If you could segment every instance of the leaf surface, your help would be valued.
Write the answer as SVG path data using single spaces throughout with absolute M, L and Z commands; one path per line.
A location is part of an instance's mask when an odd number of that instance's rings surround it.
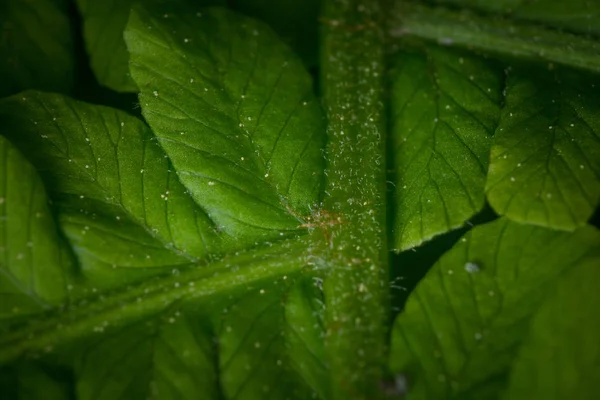
M 498 122 L 502 97 L 503 72 L 490 63 L 478 57 L 430 46 L 422 52 L 406 52 L 399 55 L 391 78 L 393 83 L 391 103 L 396 195 L 395 207 L 394 240 L 395 250 L 403 250 L 417 246 L 435 236 L 460 227 L 470 218 L 482 209 L 485 201 L 484 188 L 492 136 Z
M 584 225 L 591 216 L 600 199 L 600 98 L 595 87 L 595 80 L 567 73 L 558 73 L 529 72 L 517 69 L 509 75 L 506 93 L 506 101 L 495 137 L 490 157 L 490 166 L 486 186 L 487 198 L 495 211 L 516 221 L 530 223 L 557 229 L 571 230 Z
M 391 369 L 407 378 L 409 383 L 409 399 L 463 399 L 498 398 L 508 382 L 511 367 L 529 350 L 540 354 L 553 350 L 542 342 L 537 349 L 528 350 L 536 336 L 535 319 L 543 318 L 545 304 L 568 273 L 583 268 L 589 272 L 590 265 L 599 265 L 600 233 L 592 227 L 583 227 L 571 233 L 550 230 L 530 225 L 521 225 L 503 218 L 494 222 L 474 228 L 437 262 L 410 296 L 404 312 L 395 321 L 392 338 Z M 572 299 L 564 308 L 592 300 L 576 290 L 569 293 Z M 562 324 L 571 326 L 578 321 L 577 309 L 561 314 Z M 586 338 L 593 332 L 553 338 L 561 343 Z M 557 360 L 551 364 L 555 371 L 563 371 L 568 374 L 569 366 Z M 576 360 L 578 370 L 588 365 Z
M 71 26 L 67 15 L 68 5 L 66 0 L 5 0 L 0 5 L 0 25 L 3 31 L 0 45 L 0 98 L 27 89 L 36 89 L 61 92 L 69 92 L 73 84 L 73 76 L 75 65 Z
M 319 199 L 324 162 L 322 151 L 324 140 L 324 121 L 319 103 L 314 97 L 311 79 L 299 60 L 285 44 L 264 24 L 223 9 L 203 9 L 178 2 L 163 4 L 153 2 L 141 7 L 134 7 L 126 32 L 126 40 L 131 56 L 131 73 L 141 90 L 140 101 L 144 115 L 178 172 L 179 177 L 196 201 L 224 231 L 237 237 L 255 237 L 274 238 L 295 231 Z
M 294 329 L 315 330 L 323 335 L 323 328 L 316 313 L 306 313 L 295 320 L 296 325 L 292 326 L 286 319 L 286 311 L 291 307 L 296 308 L 303 307 L 303 298 L 293 293 L 297 289 L 288 286 L 286 278 L 275 282 L 252 287 L 248 295 L 235 302 L 224 310 L 218 337 L 221 351 L 220 358 L 220 371 L 225 397 L 252 400 L 266 397 L 277 398 L 304 399 L 320 388 L 311 389 L 307 384 L 315 381 L 303 381 L 302 375 L 323 373 L 323 369 L 312 371 L 307 370 L 314 361 L 315 355 L 305 343 L 304 338 L 296 333 Z M 322 368 L 323 358 L 317 360 L 318 366 Z
M 195 204 L 177 177 L 168 159 L 144 123 L 118 110 L 76 101 L 60 95 L 27 92 L 4 100 L 0 106 L 0 120 L 9 137 L 22 151 L 26 152 L 39 171 L 59 211 L 59 220 L 79 256 L 83 271 L 97 277 L 98 269 L 166 267 L 194 262 L 221 251 L 221 238 L 205 212 Z
M 13 145 L 4 137 L 0 135 L 0 298 L 0 319 L 36 312 L 50 307 L 59 305 L 68 300 L 67 287 L 70 281 L 73 265 L 67 245 L 60 236 L 48 204 L 48 200 L 41 180 L 34 169 Z
M 175 310 L 167 310 L 158 316 L 142 320 L 111 333 L 98 337 L 86 344 L 78 357 L 75 370 L 78 378 L 77 391 L 81 400 L 94 399 L 176 398 L 187 399 L 220 399 L 216 364 L 217 358 L 215 343 L 210 325 L 196 314 L 192 317 Z
M 103 1 L 85 0 L 77 0 L 77 4 L 83 23 L 83 32 L 87 52 L 90 58 L 90 65 L 98 82 L 107 87 L 120 92 L 134 92 L 138 89 L 130 76 L 128 66 L 129 58 L 123 37 L 123 33 L 128 19 L 131 6 L 134 2 L 133 0 L 107 0 Z
M 245 288 L 242 298 L 233 301 L 220 296 L 221 300 L 212 300 L 180 306 L 176 304 L 154 315 L 117 330 L 111 329 L 108 324 L 97 329 L 109 332 L 88 341 L 79 353 L 76 369 L 79 396 L 83 399 L 173 398 L 196 399 L 200 395 L 204 399 L 234 398 L 238 399 L 277 398 L 306 399 L 312 392 L 294 368 L 303 368 L 305 373 L 315 376 L 315 371 L 307 371 L 315 356 L 303 343 L 304 329 L 322 332 L 322 327 L 311 313 L 296 314 L 294 329 L 303 329 L 300 334 L 291 331 L 285 319 L 287 308 L 303 309 L 303 299 L 290 288 L 286 278 L 281 277 L 274 282 L 264 282 Z
M 512 372 L 508 389 L 505 395 L 506 399 L 522 400 L 536 398 L 553 399 L 578 398 L 592 398 L 597 392 L 597 384 L 600 378 L 600 367 L 597 361 L 600 356 L 600 344 L 598 339 L 600 332 L 600 323 L 597 306 L 600 302 L 598 287 L 600 280 L 600 265 L 597 258 L 586 260 L 582 265 L 570 271 L 559 281 L 555 290 L 544 303 L 532 321 L 530 332 Z
M 103 1 L 85 0 L 76 0 L 83 23 L 83 33 L 87 52 L 90 58 L 91 67 L 98 82 L 107 87 L 120 92 L 137 92 L 137 87 L 129 73 L 129 57 L 123 35 L 126 26 L 133 0 L 107 0 Z M 214 5 L 225 5 L 225 0 L 201 0 L 196 2 L 203 6 Z

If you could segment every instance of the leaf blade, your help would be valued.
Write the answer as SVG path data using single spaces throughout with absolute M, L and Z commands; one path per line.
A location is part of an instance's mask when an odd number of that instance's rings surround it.
M 28 92 L 2 100 L 0 107 L 2 125 L 10 132 L 9 136 L 20 149 L 27 152 L 49 188 L 58 216 L 58 221 L 71 244 L 80 264 L 81 278 L 71 294 L 78 297 L 128 284 L 207 262 L 234 248 L 240 249 L 255 242 L 236 241 L 219 231 L 206 214 L 193 200 L 179 180 L 168 159 L 145 124 L 123 112 L 111 108 L 79 102 L 60 95 Z
M 142 89 L 140 97 L 144 114 L 195 200 L 205 208 L 214 220 L 228 232 L 235 235 L 275 237 L 280 233 L 272 230 L 293 231 L 301 222 L 301 218 L 319 198 L 323 163 L 321 152 L 324 136 L 320 106 L 314 97 L 310 78 L 299 61 L 264 24 L 218 9 L 199 10 L 174 3 L 167 6 L 161 5 L 133 10 L 125 37 L 132 56 L 132 75 Z M 171 21 L 176 17 L 178 22 L 177 34 L 169 33 Z M 156 65 L 156 54 L 162 54 L 169 62 Z M 222 206 L 227 200 L 230 211 Z M 176 76 L 167 71 L 178 71 Z
M 87 0 L 77 0 L 77 5 L 83 21 L 83 33 L 87 52 L 90 58 L 90 65 L 98 82 L 107 87 L 120 92 L 136 92 L 137 88 L 129 74 L 129 56 L 122 36 L 133 0 L 119 0 L 98 2 Z
M 503 73 L 492 64 L 473 56 L 429 46 L 422 52 L 405 53 L 399 56 L 397 71 L 392 73 L 393 84 L 391 106 L 393 115 L 392 130 L 394 157 L 396 200 L 394 239 L 395 248 L 400 251 L 417 246 L 435 236 L 460 227 L 471 217 L 482 210 L 485 200 L 484 189 L 488 155 L 493 133 L 499 118 L 502 95 Z
M 67 287 L 72 279 L 72 262 L 68 248 L 60 236 L 52 214 L 48 207 L 46 194 L 42 183 L 35 170 L 5 137 L 0 136 L 0 210 L 0 292 L 3 298 L 0 308 L 0 319 L 38 312 L 43 309 L 57 306 L 69 300 Z
M 600 199 L 600 121 L 597 116 L 600 99 L 594 92 L 594 82 L 581 78 L 566 73 L 554 75 L 550 73 L 533 75 L 517 70 L 508 78 L 506 102 L 490 154 L 490 165 L 486 186 L 487 198 L 495 211 L 519 222 L 531 223 L 556 229 L 571 230 L 584 225 L 591 216 Z
M 524 399 L 542 396 L 547 399 L 558 399 L 571 396 L 579 398 L 591 397 L 597 391 L 596 384 L 600 375 L 600 369 L 595 361 L 598 357 L 598 333 L 600 329 L 595 306 L 598 302 L 597 284 L 600 280 L 599 268 L 596 260 L 588 259 L 583 264 L 571 271 L 558 283 L 557 287 L 537 313 L 533 320 L 530 334 L 520 353 L 511 375 L 505 398 L 516 399 Z
M 408 377 L 410 398 L 481 398 L 486 395 L 496 399 L 508 381 L 508 373 L 529 333 L 529 322 L 567 271 L 577 268 L 588 260 L 598 261 L 599 255 L 600 232 L 591 227 L 585 227 L 570 233 L 550 230 L 530 225 L 521 225 L 503 218 L 492 223 L 476 227 L 438 261 L 410 297 L 404 313 L 396 320 L 393 332 L 391 366 L 392 370 Z
M 150 397 L 194 399 L 201 395 L 203 399 L 219 399 L 216 359 L 212 328 L 206 319 L 196 313 L 183 312 L 167 309 L 157 315 L 136 322 L 121 329 L 93 339 L 81 346 L 76 362 L 77 388 L 78 396 L 82 399 L 118 399 Z

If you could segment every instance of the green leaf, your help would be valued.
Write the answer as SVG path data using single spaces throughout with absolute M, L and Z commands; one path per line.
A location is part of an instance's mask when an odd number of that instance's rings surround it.
M 321 288 L 323 279 L 317 275 L 313 277 L 299 280 L 286 295 L 285 320 L 285 331 L 286 349 L 289 355 L 290 363 L 303 379 L 314 391 L 320 399 L 331 399 L 331 388 L 329 378 L 329 368 L 326 362 L 326 352 L 324 342 L 324 317 L 325 307 L 324 296 Z
M 145 398 L 220 399 L 220 393 L 217 374 L 217 348 L 209 321 L 204 320 L 196 313 L 191 315 L 168 309 L 159 316 L 142 320 L 117 331 L 96 338 L 83 346 L 76 363 L 77 387 L 78 398 L 83 400 L 92 399 L 132 399 Z
M 35 170 L 15 148 L 4 137 L 0 136 L 0 295 L 3 299 L 0 303 L 0 319 L 37 312 L 44 309 L 62 304 L 68 299 L 67 286 L 70 280 L 72 262 L 66 242 L 60 237 L 51 212 L 43 185 Z
M 148 398 L 219 399 L 223 398 L 256 399 L 263 397 L 305 399 L 312 393 L 294 369 L 293 365 L 314 377 L 315 371 L 309 370 L 315 357 L 302 342 L 308 330 L 322 334 L 322 326 L 310 312 L 294 318 L 295 329 L 302 329 L 301 333 L 291 337 L 287 309 L 292 307 L 296 312 L 303 308 L 304 296 L 310 278 L 300 281 L 301 289 L 289 289 L 288 279 L 282 278 L 277 281 L 249 286 L 240 300 L 213 301 L 169 307 L 158 314 L 89 341 L 83 345 L 78 357 L 76 372 L 80 399 Z M 109 329 L 108 323 L 98 329 Z M 291 344 L 286 344 L 289 337 Z
M 84 294 L 102 289 L 109 289 L 156 275 L 178 271 L 193 266 L 192 260 L 180 255 L 158 238 L 148 233 L 147 228 L 131 218 L 119 207 L 110 207 L 105 204 L 88 200 L 74 204 L 61 203 L 61 212 L 59 216 L 59 223 L 69 240 L 78 258 L 85 281 L 80 281 L 77 288 L 82 289 Z
M 0 5 L 0 27 L 2 27 L 2 37 L 0 44 L 0 98 L 27 89 L 36 89 L 61 92 L 69 92 L 73 84 L 73 79 L 75 64 L 72 38 L 73 34 L 67 13 L 68 9 L 67 1 L 61 0 L 4 0 Z
M 585 75 L 556 72 L 527 71 L 516 69 L 508 77 L 505 106 L 494 140 L 486 189 L 488 200 L 496 211 L 516 221 L 536 224 L 558 229 L 572 230 L 585 224 L 593 213 L 600 200 L 600 98 L 595 87 L 595 79 L 586 79 Z
M 288 394 L 302 400 L 313 392 L 302 379 L 317 383 L 319 393 L 328 391 L 325 366 L 317 359 L 321 371 L 312 371 L 315 356 L 304 352 L 305 347 L 317 352 L 323 329 L 312 309 L 316 304 L 301 298 L 309 290 L 292 291 L 293 310 L 286 314 L 287 295 L 279 289 L 304 266 L 305 241 L 271 248 L 265 259 L 259 249 L 239 256 L 237 252 L 205 268 L 190 268 L 192 264 L 207 256 L 254 245 L 268 237 L 281 238 L 287 232 L 250 230 L 233 239 L 222 225 L 216 226 L 194 202 L 152 134 L 142 122 L 116 110 L 84 103 L 56 95 L 29 92 L 1 101 L 0 118 L 3 129 L 12 128 L 11 140 L 31 157 L 51 191 L 59 222 L 78 256 L 85 281 L 74 286 L 78 296 L 89 296 L 74 306 L 27 325 L 6 329 L 5 359 L 24 353 L 56 348 L 59 355 L 72 354 L 79 358 L 75 369 L 78 395 L 83 398 L 98 396 L 102 398 L 153 396 L 196 398 L 200 392 L 207 397 L 221 398 L 226 393 L 250 399 L 274 390 L 276 399 Z M 290 62 L 292 69 L 278 77 L 283 88 L 273 88 L 273 100 L 295 100 L 294 106 L 281 104 L 273 113 L 265 103 L 265 126 L 257 124 L 255 141 L 265 146 L 272 141 L 275 149 L 270 169 L 259 172 L 272 175 L 275 184 L 288 175 L 285 208 L 276 197 L 291 226 L 287 231 L 294 232 L 303 221 L 296 216 L 297 210 L 310 214 L 312 205 L 318 201 L 323 163 L 323 118 L 320 106 L 311 93 L 312 83 L 296 58 L 265 27 L 255 27 L 283 50 L 276 62 Z M 193 299 L 211 300 L 242 288 L 254 292 L 220 318 L 231 330 L 219 332 L 213 323 L 205 336 L 194 313 L 180 311 L 188 323 L 171 327 L 169 312 L 180 306 L 194 308 Z M 220 347 L 212 346 L 212 356 L 193 357 L 189 363 L 181 362 L 181 354 L 188 350 L 198 353 L 219 334 Z M 285 324 L 286 315 L 309 328 L 287 341 L 292 332 Z M 129 274 L 140 282 L 119 293 L 108 290 L 131 281 Z M 172 275 L 149 280 L 153 268 L 161 273 L 174 267 Z M 257 145 L 246 158 L 256 166 L 255 151 L 262 149 Z M 222 212 L 234 205 L 227 197 L 219 206 Z M 273 194 L 281 196 L 271 182 L 261 177 Z M 299 84 L 292 81 L 298 71 L 304 75 Z M 245 137 L 240 143 L 254 147 L 254 142 Z M 191 159 L 195 155 L 178 152 L 177 156 Z M 230 360 L 212 371 L 219 360 Z M 215 386 L 217 372 L 223 388 Z M 226 138 L 227 143 L 236 143 L 237 137 Z M 173 337 L 179 338 L 173 355 Z M 83 340 L 88 347 L 73 347 Z M 197 373 L 206 377 L 203 382 L 196 379 Z M 253 267 L 239 268 L 250 261 Z M 281 138 L 272 138 L 269 134 L 281 134 Z M 282 153 L 296 151 L 289 158 Z M 255 345 L 265 339 L 264 347 Z M 252 289 L 257 281 L 261 289 Z M 177 379 L 177 388 L 169 382 Z M 257 215 L 266 211 L 260 206 Z M 263 314 L 261 305 L 270 311 Z
M 268 397 L 275 399 L 308 399 L 313 392 L 307 384 L 318 383 L 310 378 L 322 379 L 320 383 L 324 385 L 314 389 L 326 390 L 329 383 L 326 379 L 321 358 L 314 364 L 314 356 L 310 343 L 305 344 L 307 330 L 312 330 L 322 337 L 324 333 L 316 315 L 309 311 L 295 316 L 293 328 L 287 320 L 289 307 L 296 309 L 292 313 L 300 308 L 305 308 L 304 299 L 294 292 L 305 289 L 305 281 L 301 278 L 298 283 L 304 288 L 296 289 L 287 287 L 286 279 L 250 288 L 250 293 L 223 310 L 218 338 L 220 349 L 220 376 L 225 398 L 248 399 L 258 399 Z M 291 329 L 305 329 L 299 336 Z M 308 369 L 314 366 L 318 367 L 314 371 Z M 307 378 L 306 382 L 302 380 L 302 375 Z
M 102 1 L 86 0 L 76 0 L 83 23 L 83 33 L 87 52 L 90 58 L 91 67 L 98 82 L 111 89 L 121 92 L 138 92 L 137 86 L 129 74 L 129 57 L 123 35 L 134 0 L 106 0 Z M 225 0 L 202 0 L 196 2 L 203 6 L 214 5 L 226 5 Z
M 392 370 L 409 378 L 409 399 L 463 399 L 498 398 L 506 385 L 511 368 L 529 348 L 530 338 L 535 340 L 537 315 L 543 315 L 544 304 L 564 278 L 571 271 L 596 265 L 600 259 L 600 233 L 592 227 L 584 227 L 571 233 L 550 230 L 530 225 L 521 225 L 505 219 L 474 228 L 443 256 L 420 283 L 409 299 L 404 313 L 397 318 L 393 330 L 391 364 Z M 573 301 L 564 306 L 590 304 L 591 299 L 576 291 L 572 291 Z M 579 320 L 571 318 L 578 310 L 569 308 L 569 312 L 561 313 L 563 323 L 570 327 Z M 561 343 L 600 334 L 596 332 L 554 338 Z M 548 354 L 549 348 L 540 343 L 537 352 Z M 562 370 L 561 364 L 552 363 L 553 371 Z M 576 362 L 578 369 L 590 364 Z
M 245 238 L 274 238 L 295 231 L 319 199 L 324 162 L 322 151 L 324 140 L 324 122 L 319 102 L 314 97 L 311 79 L 298 58 L 263 24 L 222 9 L 202 9 L 178 2 L 152 3 L 134 7 L 126 32 L 126 40 L 131 56 L 131 73 L 141 90 L 140 99 L 144 115 L 178 172 L 178 176 L 196 201 L 227 234 Z
M 394 244 L 396 251 L 413 248 L 435 236 L 460 227 L 471 217 L 482 210 L 485 201 L 484 190 L 488 156 L 493 134 L 499 119 L 504 73 L 489 62 L 477 57 L 435 47 L 428 47 L 422 52 L 402 52 L 395 61 L 397 65 L 390 75 L 393 83 L 391 96 L 392 132 L 396 191 L 394 233 Z
M 289 0 L 284 2 L 276 0 L 239 0 L 235 2 L 235 8 L 246 15 L 259 19 L 267 23 L 280 35 L 283 40 L 291 46 L 302 59 L 307 66 L 312 66 L 317 63 L 318 55 L 318 17 L 321 0 Z
M 83 23 L 83 32 L 87 53 L 89 54 L 91 67 L 98 82 L 107 87 L 120 92 L 136 92 L 137 88 L 130 76 L 128 64 L 129 58 L 123 37 L 123 32 L 125 28 L 133 0 L 107 0 L 103 1 L 85 0 L 76 0 Z
M 121 111 L 76 101 L 60 95 L 28 92 L 5 100 L 0 105 L 0 121 L 9 138 L 28 155 L 41 174 L 59 211 L 59 219 L 79 256 L 84 275 L 99 276 L 98 268 L 106 269 L 114 266 L 128 268 L 166 267 L 170 270 L 173 265 L 187 264 L 223 251 L 222 242 L 229 239 L 222 237 L 204 211 L 196 205 L 180 182 L 168 159 L 145 124 Z
M 598 287 L 600 280 L 600 270 L 597 258 L 585 260 L 580 266 L 569 271 L 558 283 L 555 291 L 542 306 L 532 322 L 529 335 L 515 364 L 505 398 L 518 400 L 535 398 L 554 399 L 577 398 L 582 399 L 594 397 L 597 392 L 597 384 L 600 379 L 600 367 L 597 361 L 600 356 L 600 347 L 598 343 L 600 332 L 600 323 L 597 306 L 600 302 Z

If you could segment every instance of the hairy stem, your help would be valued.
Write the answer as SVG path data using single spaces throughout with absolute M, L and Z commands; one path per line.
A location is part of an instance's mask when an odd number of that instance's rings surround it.
M 332 377 L 333 399 L 374 399 L 380 397 L 380 385 L 385 357 L 385 327 L 387 312 L 387 269 L 388 259 L 385 235 L 385 152 L 383 96 L 384 50 L 384 37 L 381 6 L 375 0 L 327 0 L 325 4 L 322 21 L 322 76 L 325 107 L 328 119 L 327 184 L 322 213 L 326 215 L 323 231 L 324 243 L 322 254 L 329 271 L 324 287 L 326 299 L 326 340 Z
M 388 24 L 388 29 L 390 37 L 399 37 L 410 35 L 436 41 L 442 44 L 463 46 L 468 48 L 535 60 L 557 63 L 600 72 L 600 42 L 594 39 L 545 28 L 537 24 L 509 20 L 500 16 L 485 17 L 466 11 L 454 11 L 441 7 L 431 7 L 404 1 L 395 1 Z
M 30 323 L 2 333 L 0 337 L 0 364 L 4 363 L 25 354 L 34 355 L 50 351 L 55 347 L 118 327 L 160 312 L 177 302 L 204 299 L 237 291 L 247 290 L 262 281 L 280 278 L 290 279 L 306 270 L 308 264 L 306 240 L 296 238 L 259 249 L 255 249 L 227 257 L 208 266 L 202 266 L 180 274 L 159 278 L 125 290 L 105 294 L 96 299 L 84 301 L 59 312 L 50 313 L 46 318 L 35 319 Z

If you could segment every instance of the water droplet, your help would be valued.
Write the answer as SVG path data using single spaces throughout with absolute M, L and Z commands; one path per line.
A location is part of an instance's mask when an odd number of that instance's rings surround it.
M 475 273 L 480 271 L 480 266 L 475 263 L 471 262 L 467 262 L 464 267 L 467 272 L 470 273 Z

